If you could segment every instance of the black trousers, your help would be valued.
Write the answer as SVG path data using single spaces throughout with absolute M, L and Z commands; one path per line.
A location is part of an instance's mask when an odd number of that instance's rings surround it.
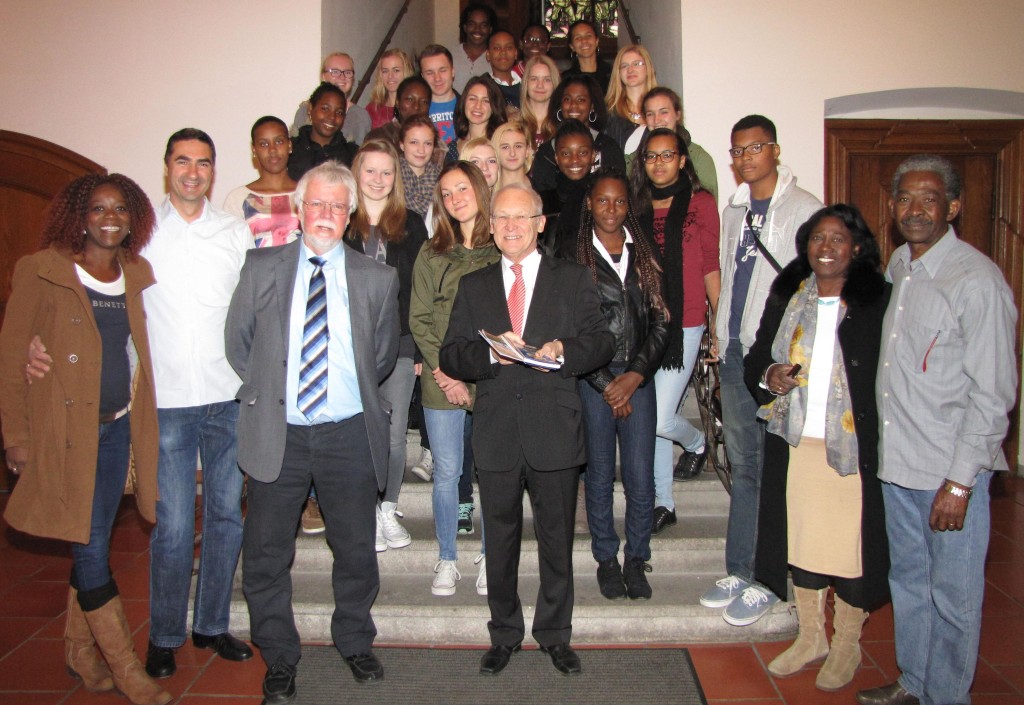
M 488 626 L 492 645 L 515 646 L 523 641 L 525 630 L 522 606 L 518 594 L 518 574 L 523 522 L 523 490 L 528 490 L 533 510 L 535 532 L 538 540 L 540 585 L 532 629 L 533 636 L 541 646 L 549 647 L 570 641 L 572 612 L 574 603 L 572 553 L 576 501 L 580 471 L 578 467 L 554 471 L 536 471 L 521 457 L 516 469 L 508 472 L 490 472 L 479 468 L 480 501 L 486 530 L 485 536 L 488 600 L 491 616 Z
M 248 479 L 248 508 L 243 537 L 243 590 L 249 607 L 252 639 L 259 647 L 268 668 L 278 662 L 295 666 L 301 655 L 300 637 L 295 625 L 292 603 L 291 565 L 294 558 L 298 524 L 311 482 L 315 482 L 326 529 L 326 537 L 334 556 L 332 579 L 335 603 L 331 626 L 332 638 L 343 657 L 370 651 L 376 632 L 370 611 L 380 586 L 375 547 L 375 510 L 378 491 L 363 414 L 341 422 L 308 426 L 288 425 L 285 453 L 280 476 L 270 484 Z
M 866 610 L 863 589 L 864 581 L 862 577 L 852 578 L 845 578 L 820 574 L 805 570 L 796 566 L 790 566 L 794 586 L 814 590 L 821 590 L 834 585 L 836 595 L 845 602 L 853 607 Z

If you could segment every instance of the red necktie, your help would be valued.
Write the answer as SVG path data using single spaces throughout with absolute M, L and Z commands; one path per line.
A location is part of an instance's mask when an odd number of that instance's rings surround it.
M 525 309 L 525 283 L 522 274 L 522 264 L 514 264 L 510 267 L 515 277 L 514 282 L 511 288 L 507 301 L 508 309 L 513 331 L 521 337 L 523 333 L 523 324 Z

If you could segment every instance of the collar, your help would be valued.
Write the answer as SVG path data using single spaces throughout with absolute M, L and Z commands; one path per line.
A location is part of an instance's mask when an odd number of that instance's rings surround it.
M 512 82 L 506 82 L 499 78 L 495 76 L 492 72 L 488 72 L 488 76 L 494 80 L 494 82 L 500 86 L 510 86 L 519 85 L 521 82 L 521 78 L 512 70 Z
M 535 249 L 532 253 L 526 256 L 520 263 L 523 267 L 524 270 L 529 269 L 537 270 L 538 268 L 542 257 L 539 249 Z M 501 261 L 502 265 L 502 271 L 506 273 L 510 272 L 513 264 L 506 256 L 502 255 Z
M 912 262 L 910 255 L 910 246 L 905 244 L 899 248 L 891 256 L 905 268 L 910 269 L 912 265 L 916 267 L 924 267 L 930 277 L 935 277 L 939 270 L 946 256 L 955 246 L 958 240 L 955 232 L 951 224 L 944 235 L 923 255 Z
M 304 264 L 308 264 L 310 258 L 318 256 L 325 260 L 326 263 L 337 269 L 344 268 L 345 256 L 344 248 L 340 240 L 334 247 L 322 255 L 318 255 L 308 247 L 304 241 L 301 242 L 300 253 L 300 261 Z
M 206 196 L 203 197 L 203 207 L 199 216 L 193 221 L 189 222 L 184 219 L 171 202 L 168 194 L 160 206 L 157 213 L 157 220 L 158 228 L 160 223 L 168 219 L 176 219 L 186 225 L 193 225 L 204 221 L 209 218 L 209 208 L 210 202 Z
M 790 185 L 796 185 L 797 179 L 788 167 L 780 164 L 778 167 L 778 177 L 775 189 L 771 198 L 772 208 L 777 206 L 782 195 L 789 190 Z M 741 183 L 730 200 L 729 205 L 733 207 L 737 207 L 748 208 L 751 201 L 749 184 Z

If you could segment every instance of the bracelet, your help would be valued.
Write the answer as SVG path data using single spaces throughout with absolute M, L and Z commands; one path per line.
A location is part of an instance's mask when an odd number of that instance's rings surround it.
M 944 486 L 947 492 L 961 499 L 969 499 L 973 493 L 973 489 L 958 487 L 947 482 Z

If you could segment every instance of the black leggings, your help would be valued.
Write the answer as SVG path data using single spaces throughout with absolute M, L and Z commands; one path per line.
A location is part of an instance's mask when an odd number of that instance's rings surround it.
M 834 584 L 836 596 L 855 608 L 866 610 L 863 587 L 864 577 L 846 578 L 825 575 L 804 570 L 796 566 L 790 565 L 794 587 L 815 590 L 822 590 Z

